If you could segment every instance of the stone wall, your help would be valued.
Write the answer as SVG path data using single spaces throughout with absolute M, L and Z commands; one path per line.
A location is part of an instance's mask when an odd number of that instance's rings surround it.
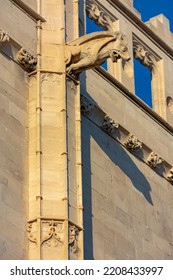
M 0 43 L 0 63 L 1 67 L 0 84 L 0 153 L 1 157 L 0 166 L 0 221 L 1 225 L 0 232 L 0 259 L 26 259 L 28 254 L 27 249 L 26 229 L 28 200 L 28 102 L 29 80 L 28 76 L 17 60 L 17 55 L 21 48 L 25 48 L 35 54 L 36 50 L 36 33 L 35 22 L 16 6 L 9 1 L 1 1 L 1 9 L 0 13 L 1 21 L 1 35 L 7 32 L 7 40 Z
M 143 111 L 130 102 L 128 98 L 97 73 L 88 70 L 86 77 L 86 88 L 82 87 L 82 92 L 97 109 L 94 109 L 89 113 L 83 115 L 82 122 L 83 188 L 84 211 L 85 249 L 85 259 L 172 259 L 173 255 L 172 246 L 173 238 L 172 231 L 173 221 L 172 216 L 173 210 L 172 206 L 173 192 L 172 184 L 162 176 L 165 171 L 165 167 L 151 168 L 145 161 L 145 157 L 147 149 L 155 150 L 165 160 L 172 164 L 171 148 L 172 144 L 172 134 L 170 133 Z M 137 137 L 144 144 L 140 154 L 136 155 L 134 152 L 130 152 L 125 146 L 124 136 L 126 129 Z M 105 115 L 107 115 L 120 125 L 118 128 L 113 128 L 117 131 L 115 135 L 110 135 L 100 127 Z

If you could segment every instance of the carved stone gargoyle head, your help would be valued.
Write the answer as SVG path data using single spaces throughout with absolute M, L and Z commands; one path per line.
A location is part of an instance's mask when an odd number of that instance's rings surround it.
M 104 31 L 102 32 L 94 32 L 90 34 L 85 35 L 73 41 L 66 44 L 65 49 L 65 60 L 67 67 L 67 73 L 72 74 L 77 74 L 85 70 L 89 69 L 94 68 L 103 64 L 109 57 L 113 62 L 117 62 L 117 60 L 122 59 L 122 64 L 125 71 L 130 78 L 133 72 L 132 73 L 132 68 L 129 62 L 130 58 L 128 51 L 128 41 L 126 37 L 120 32 L 114 32 Z

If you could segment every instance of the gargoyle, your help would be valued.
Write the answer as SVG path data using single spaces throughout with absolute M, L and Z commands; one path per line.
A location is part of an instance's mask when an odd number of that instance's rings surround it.
M 65 60 L 67 67 L 67 73 L 76 75 L 84 70 L 90 69 L 99 66 L 105 62 L 109 58 L 111 58 L 112 62 L 117 62 L 118 59 L 122 59 L 122 65 L 125 71 L 130 78 L 133 75 L 132 68 L 129 62 L 130 58 L 127 47 L 128 41 L 126 37 L 120 32 L 114 32 L 104 31 L 102 32 L 94 32 L 90 34 L 82 36 L 77 39 L 70 42 L 65 45 Z

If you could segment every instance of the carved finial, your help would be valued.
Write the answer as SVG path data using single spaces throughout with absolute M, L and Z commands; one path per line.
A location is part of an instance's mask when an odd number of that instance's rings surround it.
M 86 7 L 86 13 L 89 18 L 95 22 L 95 24 L 109 31 L 113 31 L 114 29 L 113 23 L 109 16 L 103 11 L 101 11 L 97 5 L 93 3 L 89 2 L 89 3 Z
M 112 134 L 114 130 L 115 129 L 119 127 L 119 124 L 112 119 L 107 115 L 104 117 L 104 120 L 101 127 L 102 127 L 102 129 L 106 131 L 108 134 Z
M 70 225 L 69 228 L 69 246 L 72 253 L 77 254 L 79 251 L 78 243 L 79 229 L 75 226 Z
M 94 104 L 89 101 L 86 97 L 82 96 L 81 97 L 81 113 L 85 115 L 89 115 L 90 113 L 94 108 Z
M 149 70 L 154 71 L 157 67 L 157 62 L 154 56 L 139 43 L 138 42 L 134 42 L 134 46 L 133 50 L 134 52 L 134 56 L 140 63 L 149 68 Z
M 168 174 L 166 176 L 167 180 L 172 183 L 173 183 L 173 167 L 172 167 Z
M 2 30 L 0 28 L 0 45 L 2 43 L 9 42 L 10 38 L 8 34 Z
M 17 61 L 25 70 L 30 72 L 35 70 L 36 69 L 37 61 L 36 57 L 32 55 L 27 51 L 23 48 L 21 48 L 21 50 L 17 53 L 16 58 Z
M 134 135 L 131 134 L 129 135 L 127 140 L 124 144 L 128 150 L 133 151 L 137 151 L 141 149 L 142 149 L 142 142 Z
M 154 152 L 153 152 L 148 156 L 147 161 L 147 162 L 150 166 L 151 167 L 155 169 L 155 168 L 159 167 L 159 166 L 164 160 L 158 155 Z

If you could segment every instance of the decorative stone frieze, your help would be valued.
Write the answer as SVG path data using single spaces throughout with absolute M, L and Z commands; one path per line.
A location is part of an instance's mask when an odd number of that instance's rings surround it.
M 167 175 L 166 174 L 166 179 L 172 183 L 173 183 L 173 168 L 171 168 L 171 169 Z
M 154 71 L 157 67 L 157 62 L 154 56 L 139 43 L 135 41 L 133 47 L 134 57 L 142 64 L 148 68 L 150 69 L 148 70 Z
M 128 138 L 126 142 L 124 142 L 125 147 L 129 150 L 132 151 L 137 151 L 141 149 L 142 149 L 142 143 L 135 135 L 131 134 L 128 136 Z
M 27 230 L 28 234 L 28 238 L 30 242 L 37 244 L 37 237 L 35 235 L 35 230 L 32 228 L 35 228 L 36 224 L 36 221 L 32 222 L 30 222 L 29 221 Z
M 26 50 L 24 48 L 20 48 L 22 49 L 17 53 L 16 58 L 17 62 L 27 71 L 30 72 L 35 70 L 36 69 L 37 61 L 36 57 L 32 55 Z
M 89 101 L 86 97 L 82 96 L 81 97 L 81 113 L 84 115 L 89 115 L 94 108 L 94 104 Z
M 9 42 L 10 38 L 8 34 L 4 31 L 0 29 L 0 45 L 2 43 Z
M 79 230 L 76 226 L 72 225 L 69 225 L 69 246 L 70 250 L 73 254 L 77 254 L 79 252 L 78 239 L 79 234 Z
M 116 130 L 119 126 L 119 124 L 112 119 L 107 115 L 104 117 L 104 120 L 102 124 L 101 128 L 109 134 L 112 134 L 114 130 L 115 128 Z
M 150 152 L 152 153 L 148 156 L 147 161 L 147 162 L 150 166 L 151 167 L 155 169 L 156 168 L 160 166 L 160 165 L 164 160 L 158 155 L 154 152 Z
M 49 221 L 43 220 L 42 223 L 42 228 L 43 236 L 41 240 L 41 245 L 46 245 L 49 247 L 54 247 L 63 246 L 63 222 L 55 220 Z
M 59 247 L 63 246 L 64 242 L 63 241 L 64 230 L 63 221 L 53 220 L 49 220 L 41 219 L 41 238 L 40 242 L 38 242 L 39 238 L 38 237 L 37 220 L 36 220 L 32 222 L 28 222 L 28 229 L 27 227 L 28 237 L 29 241 L 38 245 L 42 245 L 50 247 Z
M 89 18 L 94 21 L 95 24 L 101 27 L 106 30 L 111 31 L 115 30 L 114 29 L 113 23 L 109 16 L 103 11 L 99 9 L 99 7 L 95 4 L 91 2 L 89 2 L 89 3 L 86 7 L 86 13 Z

